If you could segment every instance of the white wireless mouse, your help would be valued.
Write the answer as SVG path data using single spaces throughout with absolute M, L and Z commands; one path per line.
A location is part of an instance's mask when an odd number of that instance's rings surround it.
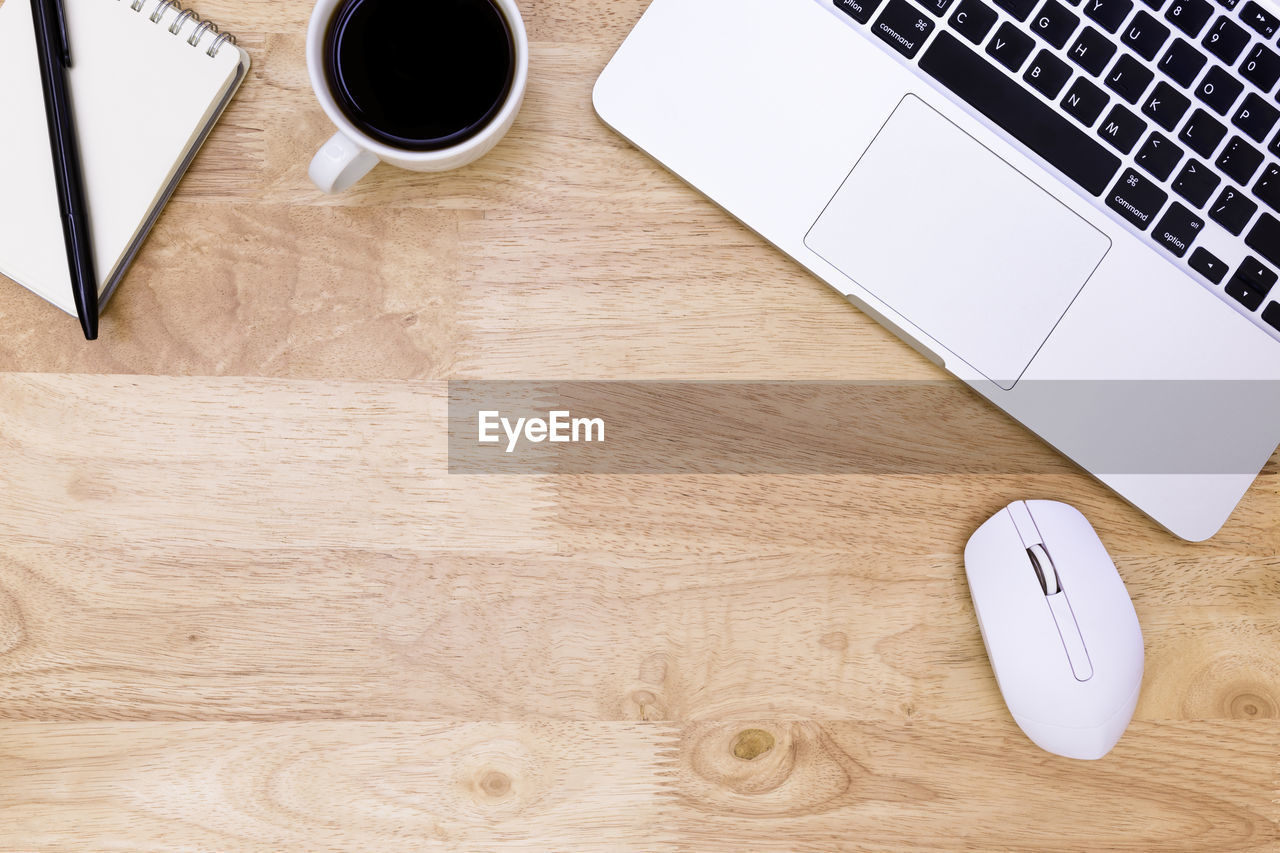
M 1099 759 L 1108 753 L 1126 730 L 1137 704 L 1144 668 L 1143 637 L 1129 595 L 1108 553 L 1087 519 L 1073 507 L 1054 501 L 1016 501 L 979 527 L 967 544 L 964 557 L 967 577 L 981 632 L 1000 690 L 1017 724 L 1033 742 L 1048 752 L 1075 759 Z

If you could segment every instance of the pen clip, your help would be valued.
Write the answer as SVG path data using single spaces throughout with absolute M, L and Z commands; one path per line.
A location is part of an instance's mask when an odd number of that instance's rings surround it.
M 64 3 L 60 0 L 50 0 L 57 22 L 60 45 L 60 58 L 64 68 L 70 68 L 72 64 L 71 59 Z

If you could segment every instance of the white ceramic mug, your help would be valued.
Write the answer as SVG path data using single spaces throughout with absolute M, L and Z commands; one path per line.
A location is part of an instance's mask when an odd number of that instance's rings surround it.
M 524 23 L 514 0 L 493 0 L 503 13 L 512 38 L 515 64 L 511 87 L 501 108 L 479 132 L 454 146 L 437 150 L 419 151 L 397 148 L 375 139 L 360 131 L 341 111 L 326 79 L 323 57 L 328 26 L 336 9 L 345 0 L 319 0 L 311 15 L 306 44 L 307 62 L 311 84 L 322 107 L 338 130 L 313 158 L 308 173 L 318 188 L 327 193 L 341 192 L 360 180 L 380 161 L 414 171 L 445 171 L 469 164 L 490 151 L 510 129 L 522 104 L 528 78 L 528 41 Z

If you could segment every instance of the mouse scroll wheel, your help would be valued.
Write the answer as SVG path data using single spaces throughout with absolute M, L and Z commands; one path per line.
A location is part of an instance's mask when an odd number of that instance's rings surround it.
M 1037 544 L 1027 549 L 1028 554 L 1040 584 L 1046 596 L 1052 596 L 1061 591 L 1059 580 L 1053 563 L 1043 545 Z

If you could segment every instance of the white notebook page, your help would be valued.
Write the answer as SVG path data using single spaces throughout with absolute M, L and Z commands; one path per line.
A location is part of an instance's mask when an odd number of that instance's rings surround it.
M 149 20 L 158 0 L 146 0 L 142 12 L 132 10 L 130 0 L 64 0 L 72 62 L 70 83 L 101 293 L 105 290 L 180 166 L 240 75 L 247 55 L 225 43 L 214 58 L 206 55 L 214 34 L 205 33 L 196 47 L 187 42 L 197 23 L 187 20 L 177 36 L 168 32 L 179 11 L 169 8 L 158 24 Z M 29 0 L 6 0 L 0 8 L 0 271 L 69 313 L 75 313 L 59 211 Z

